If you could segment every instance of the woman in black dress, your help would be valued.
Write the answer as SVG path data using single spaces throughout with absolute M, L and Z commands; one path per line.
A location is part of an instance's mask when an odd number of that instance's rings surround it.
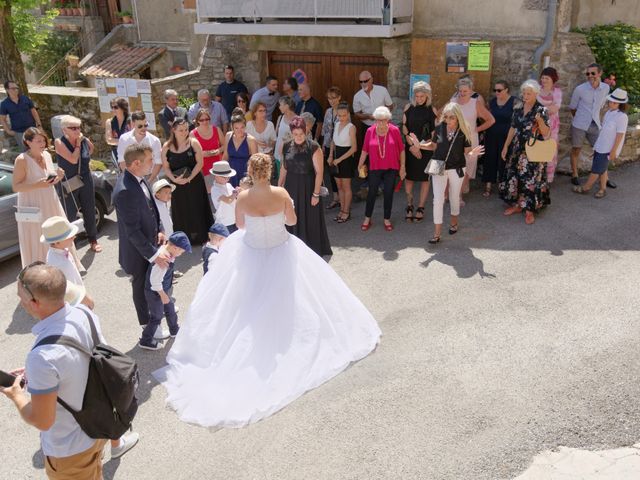
M 421 150 L 419 146 L 413 144 L 410 134 L 414 134 L 420 142 L 430 141 L 436 125 L 437 111 L 432 105 L 432 94 L 430 84 L 419 80 L 413 87 L 413 101 L 405 106 L 403 117 L 402 131 L 406 141 L 405 147 L 406 157 L 406 170 L 405 189 L 407 201 L 405 220 L 409 222 L 421 222 L 424 217 L 424 208 L 429 194 L 429 177 L 424 171 L 432 155 L 431 151 Z M 420 186 L 420 193 L 418 205 L 414 217 L 414 209 L 413 194 L 414 182 L 418 182 Z
M 167 178 L 175 184 L 176 188 L 172 195 L 171 208 L 171 215 L 175 231 L 184 231 L 192 243 L 205 243 L 208 238 L 208 230 L 213 222 L 213 217 L 203 175 L 201 171 L 203 163 L 203 155 L 202 148 L 196 138 L 189 137 L 188 122 L 184 119 L 180 118 L 175 120 L 172 126 L 170 139 L 163 145 L 162 154 L 163 167 Z
M 323 154 L 319 145 L 314 141 L 307 138 L 305 121 L 301 117 L 297 116 L 290 121 L 289 126 L 293 140 L 284 144 L 282 152 L 283 158 L 278 186 L 284 186 L 293 200 L 298 221 L 295 226 L 287 227 L 289 231 L 298 237 L 320 256 L 332 255 L 332 251 L 327 233 L 320 193 L 323 177 Z
M 492 190 L 492 184 L 496 183 L 504 174 L 504 162 L 501 158 L 501 153 L 510 128 L 514 105 L 516 99 L 510 94 L 508 82 L 500 80 L 495 83 L 494 88 L 495 97 L 490 101 L 489 110 L 495 119 L 495 123 L 491 127 L 486 130 L 484 144 L 485 142 L 485 154 L 483 158 L 483 171 L 482 180 L 485 184 L 484 197 L 490 197 Z

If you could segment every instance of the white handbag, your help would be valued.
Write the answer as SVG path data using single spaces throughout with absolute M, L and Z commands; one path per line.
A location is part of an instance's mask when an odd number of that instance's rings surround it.
M 38 207 L 16 206 L 15 218 L 17 222 L 32 223 L 42 224 L 42 217 L 40 208 Z

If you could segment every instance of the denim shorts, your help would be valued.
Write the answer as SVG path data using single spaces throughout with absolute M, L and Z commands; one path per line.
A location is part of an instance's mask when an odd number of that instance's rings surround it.
M 608 168 L 609 158 L 609 154 L 603 153 L 594 152 L 592 164 L 591 173 L 596 174 L 602 174 L 606 172 Z

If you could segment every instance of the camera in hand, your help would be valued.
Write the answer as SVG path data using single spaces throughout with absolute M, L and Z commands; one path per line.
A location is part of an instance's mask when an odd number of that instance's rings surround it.
M 50 183 L 54 181 L 57 177 L 57 175 L 55 174 L 49 174 L 46 179 L 46 181 Z
M 16 377 L 16 376 L 0 370 L 0 386 L 7 388 L 12 387 L 15 381 Z M 25 384 L 24 378 L 20 381 L 20 386 L 23 388 Z

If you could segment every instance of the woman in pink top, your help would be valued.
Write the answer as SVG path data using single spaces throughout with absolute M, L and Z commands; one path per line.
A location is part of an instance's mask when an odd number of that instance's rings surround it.
M 562 91 L 556 84 L 559 78 L 557 71 L 552 67 L 547 67 L 542 70 L 540 77 L 540 81 L 541 89 L 537 97 L 539 103 L 546 107 L 549 119 L 549 125 L 551 130 L 550 137 L 557 141 L 558 139 L 560 126 L 559 111 L 561 107 L 562 99 Z M 546 167 L 547 173 L 547 180 L 549 184 L 553 182 L 555 170 L 557 165 L 557 151 L 552 161 L 547 163 Z
M 196 139 L 202 148 L 203 152 L 203 162 L 202 171 L 205 181 L 207 193 L 210 193 L 213 182 L 213 176 L 209 173 L 214 163 L 221 160 L 223 151 L 222 142 L 224 137 L 220 128 L 211 125 L 211 116 L 207 110 L 201 109 L 196 115 L 195 120 L 196 128 L 190 132 L 190 136 Z
M 387 107 L 381 105 L 373 112 L 374 124 L 367 129 L 362 147 L 362 151 L 358 166 L 360 172 L 369 156 L 369 189 L 366 203 L 365 216 L 361 229 L 366 232 L 372 225 L 371 220 L 379 185 L 383 183 L 384 201 L 384 227 L 386 231 L 393 231 L 393 226 L 390 220 L 396 176 L 399 174 L 401 179 L 405 179 L 405 153 L 404 146 L 399 128 L 390 123 L 391 113 Z

